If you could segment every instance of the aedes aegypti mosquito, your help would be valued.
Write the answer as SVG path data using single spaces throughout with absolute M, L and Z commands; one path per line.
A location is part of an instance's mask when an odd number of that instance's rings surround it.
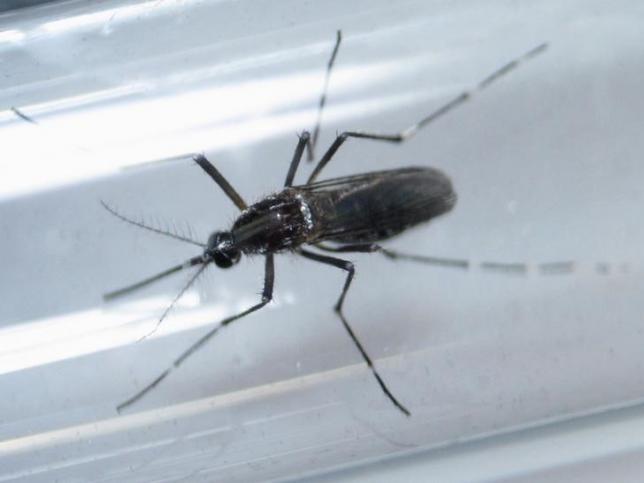
M 263 255 L 265 259 L 264 285 L 260 301 L 243 312 L 227 317 L 188 348 L 156 379 L 116 408 L 119 412 L 143 397 L 222 328 L 262 308 L 272 300 L 274 285 L 274 255 L 281 252 L 292 252 L 310 260 L 335 267 L 347 273 L 343 288 L 334 308 L 345 329 L 386 396 L 403 414 L 410 416 L 410 412 L 391 392 L 343 312 L 345 298 L 355 273 L 354 263 L 334 255 L 324 254 L 302 247 L 306 245 L 328 253 L 378 252 L 391 259 L 403 259 L 436 265 L 467 268 L 468 260 L 439 258 L 405 254 L 384 248 L 378 244 L 414 226 L 449 212 L 454 207 L 457 197 L 449 178 L 439 170 L 429 167 L 410 167 L 365 173 L 319 181 L 318 177 L 342 145 L 351 137 L 396 143 L 410 139 L 421 129 L 460 105 L 526 60 L 544 51 L 548 44 L 541 44 L 496 70 L 470 90 L 465 91 L 430 114 L 401 132 L 393 134 L 378 134 L 355 131 L 342 131 L 319 160 L 304 185 L 294 185 L 294 179 L 306 149 L 309 160 L 313 160 L 330 78 L 342 38 L 340 30 L 326 69 L 323 91 L 319 101 L 316 125 L 312 135 L 305 131 L 299 137 L 282 190 L 249 206 L 222 174 L 204 155 L 195 155 L 193 159 L 218 186 L 241 212 L 230 229 L 213 232 L 206 243 L 153 227 L 122 215 L 103 201 L 103 206 L 112 214 L 123 221 L 151 231 L 201 247 L 203 252 L 187 261 L 137 283 L 106 294 L 105 299 L 110 300 L 132 292 L 177 272 L 194 267 L 199 267 L 157 322 L 158 327 L 177 301 L 207 267 L 213 264 L 220 268 L 229 268 L 238 263 L 243 255 Z M 482 268 L 513 272 L 525 270 L 525 264 L 483 263 Z M 554 270 L 567 268 L 551 264 Z

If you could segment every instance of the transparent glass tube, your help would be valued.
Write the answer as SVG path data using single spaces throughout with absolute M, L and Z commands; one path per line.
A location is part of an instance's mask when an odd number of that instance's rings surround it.
M 13 479 L 149 481 L 173 479 L 239 481 L 291 478 L 451 445 L 456 454 L 465 442 L 639 403 L 644 395 L 641 250 L 644 240 L 641 146 L 641 10 L 630 2 L 589 7 L 587 2 L 439 2 L 333 1 L 304 5 L 297 1 L 68 2 L 0 15 L 0 167 L 0 219 L 2 251 L 0 322 L 0 482 Z M 377 254 L 346 256 L 356 262 L 357 275 L 344 306 L 347 316 L 393 392 L 413 413 L 407 419 L 384 397 L 332 310 L 345 274 L 287 253 L 276 258 L 275 300 L 266 308 L 228 327 L 144 398 L 119 415 L 114 408 L 163 372 L 182 351 L 223 318 L 257 303 L 262 281 L 262 259 L 249 258 L 230 271 L 211 269 L 185 294 L 157 331 L 146 337 L 191 274 L 176 275 L 118 302 L 104 303 L 101 295 L 189 259 L 200 249 L 127 226 L 105 211 L 101 200 L 132 217 L 205 240 L 212 231 L 229 227 L 238 212 L 220 190 L 190 160 L 190 153 L 204 152 L 249 203 L 281 188 L 300 131 L 313 128 L 326 65 L 339 28 L 345 34 L 330 84 L 318 152 L 344 129 L 389 133 L 404 129 L 524 51 L 548 41 L 548 50 L 400 146 L 350 139 L 324 173 L 328 177 L 413 165 L 437 167 L 450 176 L 460 199 L 453 213 L 390 241 L 386 246 L 415 254 L 528 264 L 526 276 L 441 268 L 387 260 Z M 572 274 L 541 273 L 540 262 L 575 261 Z M 302 183 L 312 166 L 304 164 L 297 179 Z M 11 107 L 36 122 L 25 122 Z M 516 458 L 515 471 L 527 471 Z

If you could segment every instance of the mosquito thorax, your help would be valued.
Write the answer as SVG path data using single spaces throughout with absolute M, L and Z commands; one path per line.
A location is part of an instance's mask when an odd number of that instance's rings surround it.
M 241 254 L 240 250 L 236 247 L 231 233 L 227 231 L 213 232 L 209 237 L 207 246 L 204 252 L 204 257 L 209 261 L 213 261 L 219 268 L 228 268 L 234 265 L 240 260 Z

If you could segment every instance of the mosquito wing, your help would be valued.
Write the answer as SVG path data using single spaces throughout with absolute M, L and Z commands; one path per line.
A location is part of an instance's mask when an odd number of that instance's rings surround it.
M 309 241 L 313 243 L 325 240 L 341 243 L 368 243 L 387 239 L 400 233 L 408 228 L 446 213 L 452 209 L 456 201 L 456 196 L 449 178 L 437 169 L 425 167 L 411 167 L 401 169 L 373 172 L 331 179 L 296 187 L 303 192 L 311 209 L 316 225 L 316 235 Z

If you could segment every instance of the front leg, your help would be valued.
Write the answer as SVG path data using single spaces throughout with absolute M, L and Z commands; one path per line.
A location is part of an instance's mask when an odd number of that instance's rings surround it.
M 200 154 L 193 157 L 194 161 L 211 177 L 234 204 L 242 211 L 246 209 L 247 205 L 243 199 L 221 173 L 209 162 L 205 156 Z
M 195 352 L 207 343 L 211 338 L 217 334 L 220 329 L 262 308 L 272 300 L 274 283 L 274 267 L 273 254 L 266 255 L 265 268 L 264 284 L 261 301 L 248 309 L 240 313 L 226 318 L 195 342 L 178 357 L 174 361 L 170 367 L 169 367 L 153 381 L 141 390 L 127 400 L 117 406 L 117 411 L 120 412 L 140 399 L 153 389 L 175 369 L 178 367 Z

